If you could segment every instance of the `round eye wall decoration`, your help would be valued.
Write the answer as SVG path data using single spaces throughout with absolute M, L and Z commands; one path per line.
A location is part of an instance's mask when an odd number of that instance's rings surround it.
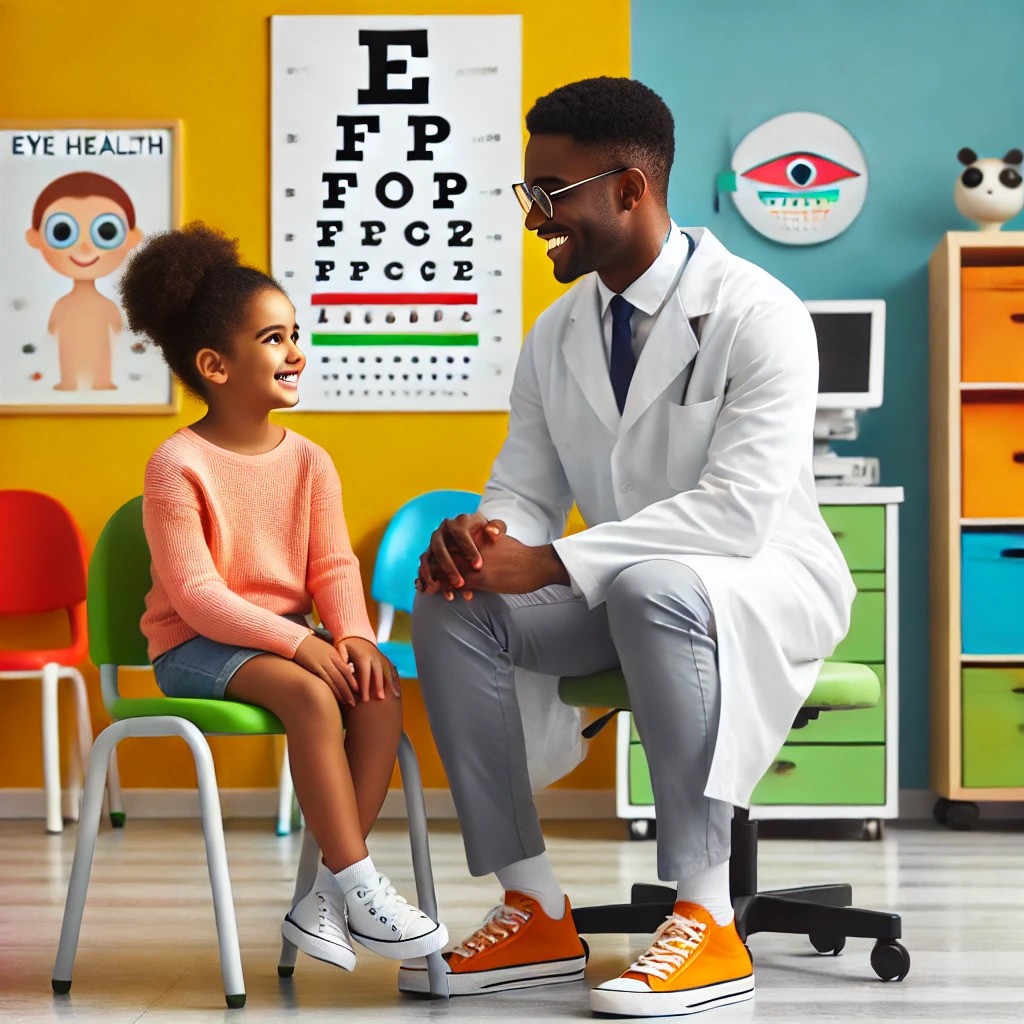
M 865 157 L 851 134 L 837 122 L 817 113 L 797 112 L 777 116 L 754 129 L 738 145 L 732 157 L 732 169 L 719 175 L 718 190 L 730 192 L 741 216 L 759 233 L 777 242 L 792 245 L 818 244 L 836 237 L 850 225 L 860 212 L 866 198 L 868 177 Z

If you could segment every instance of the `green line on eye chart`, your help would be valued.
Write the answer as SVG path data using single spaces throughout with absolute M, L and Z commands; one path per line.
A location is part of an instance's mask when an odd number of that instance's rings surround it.
M 408 333 L 388 334 L 311 333 L 311 343 L 315 346 L 342 346 L 346 347 L 385 346 L 451 346 L 474 347 L 479 346 L 479 334 Z

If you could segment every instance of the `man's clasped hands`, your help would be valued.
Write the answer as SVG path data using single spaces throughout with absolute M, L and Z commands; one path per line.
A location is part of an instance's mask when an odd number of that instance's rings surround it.
M 416 585 L 417 590 L 426 594 L 441 594 L 450 602 L 458 592 L 469 601 L 476 590 L 500 593 L 529 593 L 552 584 L 569 584 L 569 575 L 551 544 L 528 546 L 509 536 L 505 522 L 476 512 L 445 520 L 432 534 L 429 547 L 421 556 Z

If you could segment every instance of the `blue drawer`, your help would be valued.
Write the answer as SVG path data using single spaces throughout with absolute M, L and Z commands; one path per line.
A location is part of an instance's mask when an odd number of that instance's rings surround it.
M 1024 654 L 1024 532 L 977 532 L 965 531 L 962 538 L 962 650 L 968 654 Z

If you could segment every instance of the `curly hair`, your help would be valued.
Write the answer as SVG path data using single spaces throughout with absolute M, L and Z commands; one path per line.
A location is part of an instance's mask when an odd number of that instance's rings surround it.
M 653 90 L 637 80 L 602 76 L 579 81 L 562 86 L 537 100 L 526 116 L 526 126 L 530 134 L 560 134 L 570 136 L 577 144 L 604 150 L 613 163 L 618 162 L 638 167 L 645 172 L 655 192 L 664 202 L 675 149 L 673 116 L 664 101 Z
M 269 288 L 284 292 L 278 283 L 264 272 L 240 263 L 237 241 L 198 221 L 182 228 L 153 235 L 129 258 L 118 287 L 130 330 L 149 337 L 158 346 L 167 365 L 189 391 L 202 400 L 205 396 L 203 382 L 194 358 L 203 347 L 229 354 L 231 337 L 252 296 Z

